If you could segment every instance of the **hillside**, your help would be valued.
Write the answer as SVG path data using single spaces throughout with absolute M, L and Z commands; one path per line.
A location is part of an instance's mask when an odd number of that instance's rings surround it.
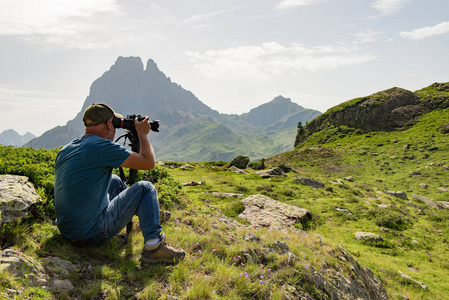
M 298 133 L 295 142 L 295 147 L 311 138 L 316 134 L 317 138 L 324 142 L 333 139 L 335 134 L 344 134 L 360 132 L 381 131 L 400 131 L 408 128 L 417 122 L 421 116 L 438 108 L 443 109 L 449 107 L 449 83 L 435 83 L 430 86 L 414 92 L 399 88 L 394 88 L 376 93 L 366 97 L 362 97 L 347 101 L 330 109 L 320 116 L 298 129 Z
M 162 206 L 172 212 L 172 218 L 163 227 L 171 243 L 186 250 L 187 258 L 176 266 L 144 266 L 138 262 L 142 241 L 136 219 L 131 243 L 120 247 L 120 238 L 101 247 L 77 248 L 71 246 L 61 237 L 53 223 L 45 217 L 2 229 L 2 249 L 8 248 L 40 261 L 56 256 L 76 266 L 68 275 L 58 275 L 73 284 L 73 290 L 50 289 L 50 278 L 44 286 L 31 284 L 25 279 L 3 273 L 0 292 L 8 297 L 58 299 L 86 298 L 101 299 L 298 299 L 445 299 L 449 292 L 448 206 L 449 184 L 448 130 L 449 108 L 435 108 L 397 130 L 381 131 L 350 130 L 333 132 L 330 128 L 315 132 L 296 149 L 265 159 L 265 171 L 278 166 L 286 173 L 268 178 L 261 177 L 258 170 L 246 169 L 244 174 L 232 172 L 224 162 L 190 163 L 191 167 L 180 168 L 184 163 L 166 162 L 149 173 L 140 173 L 140 179 L 166 178 L 155 183 Z M 52 184 L 52 163 L 57 151 L 2 147 L 1 151 L 0 174 L 11 173 L 30 176 L 46 203 L 40 208 L 51 220 Z M 265 226 L 258 227 L 249 222 L 243 214 L 249 198 L 259 194 L 294 208 L 308 209 L 312 216 L 291 226 L 264 218 Z M 435 99 L 445 99 L 444 93 L 430 87 L 414 93 Z M 212 129 L 225 137 L 229 130 L 219 125 Z M 261 165 L 251 164 L 255 169 Z
M 41 136 L 29 142 L 28 147 L 51 149 L 61 147 L 84 133 L 82 118 L 84 110 L 93 102 L 106 102 L 116 111 L 125 116 L 133 114 L 149 115 L 150 119 L 160 119 L 160 133 L 151 135 L 151 141 L 158 154 L 158 160 L 188 161 L 230 160 L 239 155 L 246 155 L 255 160 L 293 149 L 293 142 L 296 132 L 296 126 L 298 122 L 306 123 L 320 114 L 318 111 L 304 108 L 286 98 L 280 96 L 265 104 L 253 109 L 249 113 L 241 115 L 226 115 L 213 110 L 202 102 L 191 92 L 184 89 L 160 71 L 153 60 L 148 60 L 145 69 L 140 57 L 119 57 L 113 66 L 92 84 L 90 91 L 80 111 L 74 119 L 67 122 L 66 126 L 59 126 L 46 132 Z
M 5 146 L 9 146 L 11 145 L 13 146 L 20 147 L 24 145 L 36 137 L 32 134 L 28 132 L 24 135 L 20 135 L 15 131 L 11 129 L 10 130 L 6 130 L 0 133 L 0 144 Z

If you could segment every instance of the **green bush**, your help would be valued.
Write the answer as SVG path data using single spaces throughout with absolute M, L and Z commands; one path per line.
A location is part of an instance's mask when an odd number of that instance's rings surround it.
M 0 146 L 0 174 L 7 174 L 24 176 L 28 177 L 33 184 L 43 200 L 43 204 L 36 208 L 35 217 L 41 218 L 44 214 L 51 218 L 54 217 L 54 164 L 58 151 L 57 149 L 49 150 L 42 149 L 38 150 L 31 148 L 21 147 L 23 148 L 17 148 L 10 146 Z
M 372 212 L 375 216 L 376 225 L 387 228 L 397 230 L 404 230 L 408 228 L 411 222 L 400 212 L 394 209 L 387 209 L 385 210 L 381 209 L 377 209 Z
M 167 208 L 171 207 L 174 204 L 179 204 L 182 194 L 182 184 L 171 175 L 164 167 L 157 166 L 153 169 L 145 172 L 142 177 L 143 180 L 149 181 L 154 184 L 155 187 L 158 192 L 159 203 L 163 206 Z

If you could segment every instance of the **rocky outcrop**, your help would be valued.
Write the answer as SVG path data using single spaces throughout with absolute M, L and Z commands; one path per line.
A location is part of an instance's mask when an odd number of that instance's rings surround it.
M 33 185 L 27 177 L 14 175 L 0 175 L 0 217 L 1 223 L 10 223 L 15 222 L 30 216 L 31 210 L 34 204 L 42 202 L 42 200 L 35 190 Z
M 308 186 L 310 186 L 314 188 L 324 188 L 324 184 L 321 182 L 317 180 L 311 179 L 313 178 L 303 177 L 298 177 L 300 178 L 296 178 L 293 180 L 297 182 L 301 182 L 304 184 Z
M 255 174 L 261 176 L 259 177 L 266 178 L 277 177 L 286 176 L 282 169 L 278 167 L 274 167 L 266 170 L 263 170 L 255 172 Z
M 245 206 L 245 210 L 239 215 L 239 217 L 250 222 L 255 227 L 270 227 L 278 229 L 283 229 L 289 226 L 292 226 L 296 223 L 300 223 L 305 222 L 311 219 L 312 214 L 309 210 L 294 206 L 279 202 L 263 195 L 252 195 L 242 200 L 242 202 Z
M 70 274 L 79 272 L 80 268 L 68 261 L 57 257 L 47 257 L 42 262 L 17 251 L 10 249 L 6 249 L 0 252 L 0 272 L 6 271 L 20 280 L 26 281 L 28 285 L 47 288 L 53 290 L 61 292 L 66 291 L 70 292 L 76 289 L 73 284 L 68 278 Z M 7 289 L 6 294 L 20 294 L 20 290 Z
M 348 252 L 343 249 L 340 249 L 338 258 L 350 264 L 350 272 L 349 276 L 345 277 L 335 270 L 325 267 L 319 272 L 311 268 L 313 281 L 318 289 L 326 293 L 332 299 L 338 300 L 341 299 L 373 299 L 384 300 L 389 299 L 389 297 L 384 286 L 381 281 L 370 269 L 360 265 Z M 331 276 L 324 277 L 322 273 L 330 274 Z
M 230 164 L 230 167 L 235 167 L 241 169 L 245 169 L 249 163 L 250 162 L 250 158 L 246 156 L 239 155 L 232 160 Z
M 363 132 L 404 130 L 417 122 L 421 116 L 437 108 L 445 108 L 449 107 L 449 95 L 446 89 L 449 83 L 436 83 L 428 87 L 419 91 L 413 92 L 403 89 L 397 87 L 367 96 L 347 101 L 330 109 L 325 113 L 306 124 L 303 128 L 298 126 L 298 130 L 295 142 L 295 147 L 306 141 L 309 136 L 316 132 L 321 131 L 329 127 L 339 128 L 343 126 L 342 131 L 349 131 L 359 130 Z

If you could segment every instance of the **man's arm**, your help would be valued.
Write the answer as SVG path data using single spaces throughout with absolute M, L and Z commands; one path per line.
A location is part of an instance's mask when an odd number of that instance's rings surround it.
M 151 128 L 148 117 L 145 117 L 144 121 L 138 122 L 137 117 L 135 120 L 135 127 L 138 135 L 140 146 L 140 153 L 132 152 L 130 156 L 121 164 L 121 167 L 134 169 L 139 170 L 152 170 L 155 166 L 155 157 L 153 148 L 148 139 L 148 134 Z

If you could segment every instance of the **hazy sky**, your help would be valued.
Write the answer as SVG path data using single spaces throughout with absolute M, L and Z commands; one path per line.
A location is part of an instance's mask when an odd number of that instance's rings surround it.
M 445 0 L 252 0 L 192 0 L 0 0 L 0 132 L 12 128 L 22 134 L 28 131 L 37 135 L 58 125 L 64 125 L 79 112 L 93 82 L 111 67 L 119 56 L 140 56 L 145 66 L 149 57 L 155 61 L 162 72 L 184 88 L 191 91 L 205 104 L 222 113 L 242 114 L 281 95 L 304 107 L 324 111 L 342 102 L 396 86 L 414 91 L 435 82 L 449 82 L 449 2 Z M 150 112 L 138 112 L 152 116 Z

